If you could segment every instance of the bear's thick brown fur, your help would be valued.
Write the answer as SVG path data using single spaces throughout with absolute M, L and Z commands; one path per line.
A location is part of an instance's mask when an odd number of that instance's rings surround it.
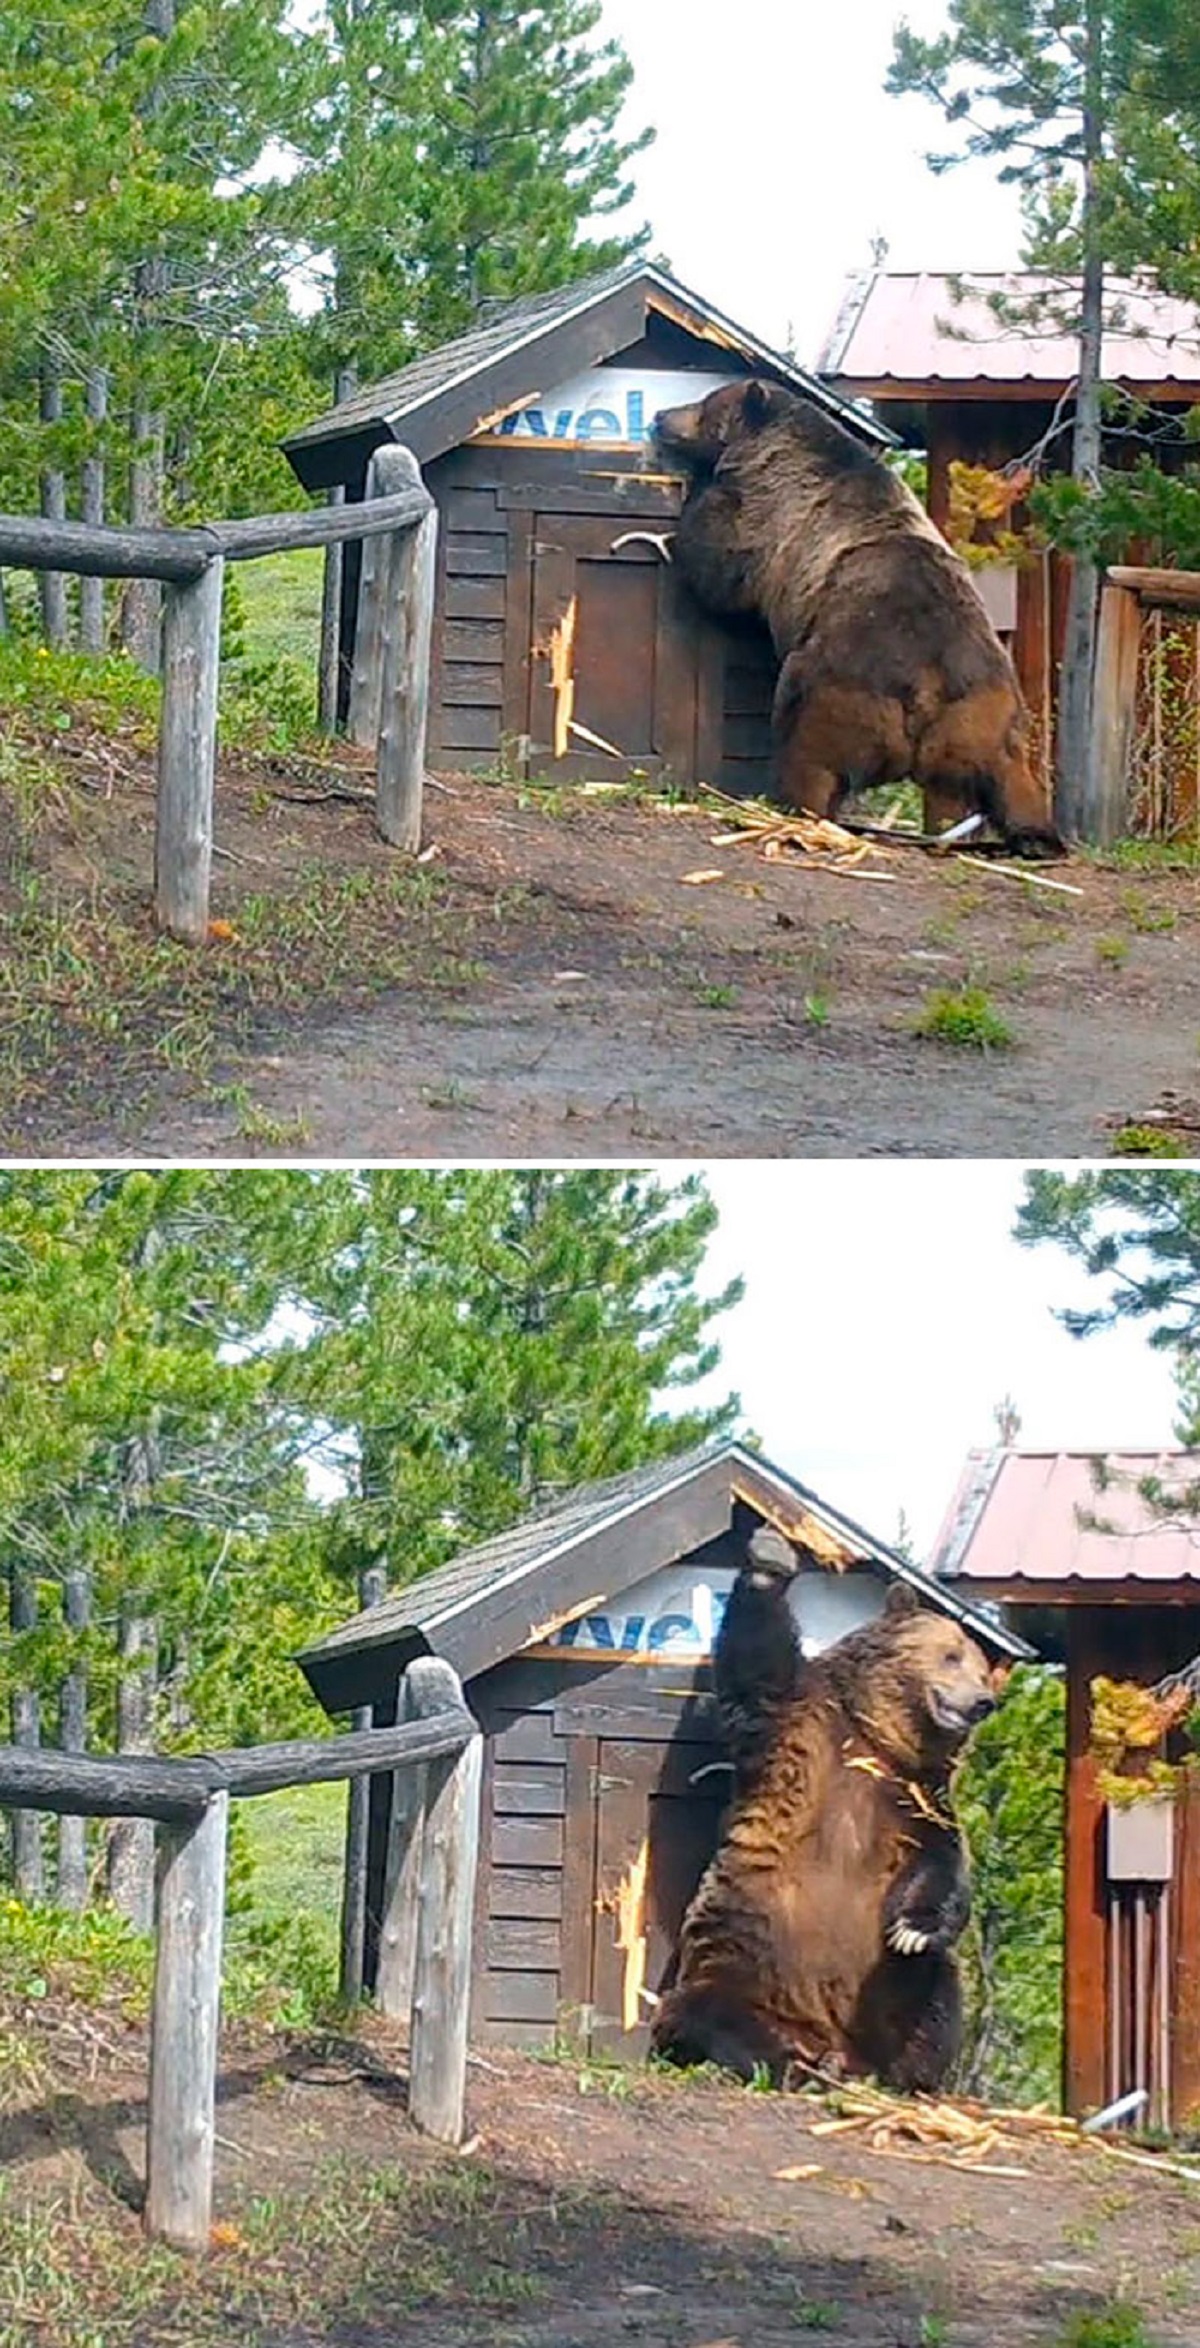
M 956 1625 L 897 1586 L 882 1617 L 804 1662 L 786 1592 L 796 1559 L 778 1534 L 758 1534 L 730 1598 L 715 1654 L 717 1694 L 736 1788 L 721 1843 L 683 1920 L 676 1977 L 655 2013 L 652 2044 L 660 2055 L 681 2063 L 715 2062 L 747 2078 L 763 2067 L 778 2084 L 817 2067 L 876 2077 L 900 2091 L 934 2090 L 946 2080 L 960 2048 L 960 1995 L 953 1949 L 969 1915 L 964 1849 L 950 1805 L 950 1769 L 973 1725 L 994 1708 L 991 1674 L 983 1651 Z
M 847 790 L 910 778 L 922 786 L 929 832 L 978 810 L 1017 848 L 1043 854 L 1060 849 L 1047 790 L 1035 777 L 1028 758 L 1028 716 L 1011 660 L 994 631 L 968 571 L 899 476 L 810 401 L 755 378 L 721 388 L 696 404 L 662 412 L 654 421 L 654 439 L 662 458 L 682 464 L 690 483 L 672 550 L 682 575 L 701 600 L 720 613 L 756 613 L 767 622 L 781 666 L 773 712 L 778 788 L 786 802 L 820 816 L 832 815 Z

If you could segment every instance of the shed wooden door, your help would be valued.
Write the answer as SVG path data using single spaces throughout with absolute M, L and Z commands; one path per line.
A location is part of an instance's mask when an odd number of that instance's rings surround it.
M 663 517 L 623 513 L 576 516 L 547 513 L 534 518 L 532 657 L 529 669 L 529 771 L 566 780 L 619 779 L 634 769 L 656 780 L 715 780 L 720 764 L 724 647 L 719 633 L 687 594 L 672 566 L 644 539 L 621 545 L 628 532 L 663 532 Z M 570 719 L 584 732 L 567 730 L 562 685 L 556 685 L 556 647 L 566 629 L 569 650 L 561 668 L 571 679 Z M 587 734 L 612 747 L 604 751 Z
M 713 1761 L 713 1745 L 604 1740 L 600 1742 L 595 1781 L 596 1806 L 595 1873 L 590 2044 L 596 2050 L 633 2058 L 647 2051 L 651 2010 L 641 1991 L 658 1992 L 669 1982 L 679 1925 L 715 1846 L 730 1779 L 724 1770 L 692 1783 L 693 1773 Z

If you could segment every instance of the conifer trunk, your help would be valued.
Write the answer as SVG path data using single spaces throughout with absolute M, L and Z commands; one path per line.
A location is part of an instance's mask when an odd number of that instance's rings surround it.
M 1083 259 L 1078 372 L 1072 454 L 1072 478 L 1089 485 L 1098 482 L 1101 457 L 1101 396 L 1105 275 L 1100 180 L 1103 146 L 1103 0 L 1087 0 L 1085 19 L 1084 101 L 1082 122 L 1083 174 L 1082 223 Z M 1072 570 L 1059 694 L 1056 814 L 1061 829 L 1067 838 L 1090 840 L 1097 836 L 1097 815 L 1090 803 L 1088 768 L 1092 726 L 1099 567 L 1091 555 L 1077 554 Z

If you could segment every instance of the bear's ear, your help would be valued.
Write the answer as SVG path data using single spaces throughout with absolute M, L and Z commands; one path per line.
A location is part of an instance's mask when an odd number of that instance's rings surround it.
M 911 1586 L 898 1580 L 891 1585 L 885 1604 L 884 1613 L 888 1618 L 904 1618 L 920 1611 L 920 1599 Z
M 743 391 L 742 406 L 742 416 L 744 424 L 751 430 L 761 429 L 769 420 L 772 404 L 771 387 L 755 378 L 747 383 Z

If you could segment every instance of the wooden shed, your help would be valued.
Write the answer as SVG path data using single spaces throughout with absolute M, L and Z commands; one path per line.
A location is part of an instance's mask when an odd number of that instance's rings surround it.
M 401 442 L 419 461 L 441 518 L 427 755 L 431 766 L 500 768 L 505 774 L 612 779 L 633 773 L 688 784 L 703 779 L 737 793 L 765 788 L 769 758 L 769 714 L 776 668 L 767 632 L 755 623 L 720 625 L 698 609 L 658 544 L 680 510 L 680 482 L 655 470 L 646 443 L 657 411 L 753 374 L 805 393 L 871 445 L 890 445 L 890 433 L 654 266 L 638 262 L 507 307 L 465 336 L 346 400 L 286 440 L 286 455 L 305 487 L 362 499 L 370 454 L 387 441 Z M 347 548 L 341 589 L 342 717 L 347 712 L 360 574 L 359 550 Z
M 1161 1872 L 1158 1853 L 1149 1853 L 1145 1876 L 1114 1856 L 1091 1747 L 1091 1683 L 1100 1676 L 1150 1687 L 1190 1664 L 1200 1646 L 1200 1553 L 1190 1521 L 1156 1512 L 1138 1490 L 1151 1477 L 1168 1490 L 1200 1481 L 1200 1454 L 1090 1456 L 1001 1450 L 970 1455 L 935 1547 L 933 1569 L 959 1596 L 1004 1605 L 1007 1620 L 1066 1664 L 1067 1766 L 1065 1797 L 1064 2100 L 1077 2115 L 1140 2087 L 1148 2091 L 1152 2117 L 1163 2124 L 1200 2123 L 1200 1784 L 1184 1782 Z
M 1077 348 L 1066 321 L 1079 299 L 1071 285 L 1031 272 L 941 274 L 874 271 L 853 278 L 816 364 L 831 388 L 854 400 L 869 401 L 879 419 L 928 460 L 928 511 L 943 531 L 949 522 L 952 464 L 1002 470 L 1035 452 L 1048 470 L 1068 467 Z M 1196 457 L 1184 420 L 1200 399 L 1200 313 L 1145 282 L 1109 281 L 1103 351 L 1104 381 L 1143 406 L 1143 423 L 1113 416 L 1104 435 L 1103 462 L 1119 470 L 1149 451 L 1162 469 L 1173 470 Z M 1194 829 L 1200 817 L 1197 654 L 1194 631 L 1156 621 L 1145 631 L 1138 761 L 1131 808 L 1137 829 Z M 1064 556 L 1044 550 L 1017 569 L 1004 564 L 975 573 L 991 618 L 1010 648 L 1033 716 L 1042 771 L 1052 780 L 1059 669 L 1064 645 L 1071 565 Z M 1031 302 L 1046 303 L 1045 327 L 1035 333 L 1019 321 Z M 1130 549 L 1126 561 L 1155 561 L 1155 553 Z
M 793 1593 L 803 1644 L 813 1653 L 876 1614 L 895 1578 L 914 1584 L 929 1604 L 963 1622 L 993 1656 L 1013 1659 L 1031 1651 L 987 1612 L 941 1587 L 761 1456 L 731 1441 L 587 1486 L 351 1620 L 299 1658 L 313 1690 L 331 1714 L 368 1706 L 379 1724 L 395 1718 L 401 1677 L 412 1658 L 434 1652 L 454 1665 L 486 1738 L 473 1976 L 473 2030 L 478 2041 L 540 2047 L 569 2032 L 593 2050 L 643 2047 L 648 2011 L 640 1992 L 662 1988 L 684 1910 L 714 1847 L 728 1783 L 716 1732 L 710 1661 L 724 1601 L 755 1525 L 768 1521 L 819 1560 L 798 1574 Z M 375 1778 L 369 1837 L 366 1985 L 376 1982 L 392 1781 Z

